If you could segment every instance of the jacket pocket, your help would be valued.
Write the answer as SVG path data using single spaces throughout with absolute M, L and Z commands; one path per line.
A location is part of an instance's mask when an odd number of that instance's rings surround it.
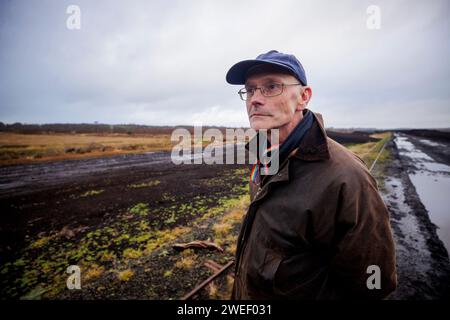
M 282 259 L 282 257 L 276 252 L 271 249 L 259 247 L 254 249 L 247 259 L 248 265 L 246 271 L 246 278 L 245 282 L 250 296 L 259 299 L 270 299 L 273 295 L 272 290 L 272 286 L 274 278 L 274 275 Z
M 311 300 L 316 299 L 319 292 L 325 283 L 328 275 L 328 268 L 325 261 L 317 256 L 299 255 L 297 256 L 285 257 L 278 262 L 277 267 L 273 275 L 273 291 L 276 296 L 288 299 L 300 299 Z
M 275 274 L 282 260 L 282 256 L 278 253 L 273 250 L 270 249 L 265 251 L 264 262 L 259 272 L 260 277 L 263 279 L 264 283 L 268 284 L 268 285 L 272 286 L 274 279 Z

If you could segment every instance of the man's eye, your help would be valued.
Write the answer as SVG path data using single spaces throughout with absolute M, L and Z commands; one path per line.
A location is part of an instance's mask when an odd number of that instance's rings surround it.
M 269 90 L 274 90 L 278 88 L 278 84 L 268 84 L 267 86 L 266 84 L 266 89 Z

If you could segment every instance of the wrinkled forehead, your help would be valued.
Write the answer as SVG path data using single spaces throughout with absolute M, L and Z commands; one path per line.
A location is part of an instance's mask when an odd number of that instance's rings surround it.
M 284 68 L 272 65 L 260 64 L 262 65 L 257 65 L 253 67 L 248 70 L 245 77 L 246 79 L 246 84 L 251 83 L 258 80 L 286 80 L 291 78 L 296 79 L 290 71 Z

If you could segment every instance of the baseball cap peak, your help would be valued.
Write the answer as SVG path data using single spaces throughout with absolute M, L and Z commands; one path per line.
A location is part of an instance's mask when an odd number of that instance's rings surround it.
M 245 84 L 247 72 L 251 68 L 257 65 L 265 64 L 268 65 L 272 65 L 286 70 L 293 74 L 303 85 L 307 85 L 306 75 L 303 67 L 299 60 L 293 54 L 286 54 L 275 50 L 271 50 L 266 53 L 260 54 L 254 59 L 241 61 L 232 66 L 229 70 L 226 76 L 227 82 L 231 84 Z

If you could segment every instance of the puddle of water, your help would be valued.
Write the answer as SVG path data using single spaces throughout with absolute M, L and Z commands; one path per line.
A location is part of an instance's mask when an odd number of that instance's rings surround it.
M 395 233 L 397 253 L 397 262 L 400 264 L 408 264 L 410 268 L 414 268 L 415 274 L 423 274 L 431 269 L 431 256 L 426 244 L 426 241 L 420 230 L 417 218 L 413 215 L 410 207 L 405 201 L 405 191 L 401 180 L 394 177 L 389 177 L 390 180 L 386 180 L 386 185 L 388 192 L 385 196 L 385 202 L 390 204 L 393 209 L 391 209 L 391 214 L 396 213 L 396 219 L 401 216 L 397 223 L 404 238 L 402 239 Z M 414 255 L 414 263 L 411 264 L 410 257 Z M 407 243 L 406 247 L 403 243 Z
M 396 136 L 395 141 L 399 150 L 400 155 L 410 157 L 408 158 L 419 160 L 424 160 L 434 162 L 433 158 L 430 157 L 426 154 L 419 150 L 415 148 L 414 144 L 409 141 L 406 137 L 398 136 Z
M 436 172 L 446 173 L 450 173 L 450 166 L 443 164 L 435 162 L 424 162 L 420 164 L 421 166 L 422 167 L 429 171 Z
M 19 191 L 24 191 L 31 190 L 36 187 L 50 186 L 68 181 L 67 179 L 96 174 L 101 174 L 109 170 L 130 169 L 146 166 L 152 166 L 164 163 L 170 163 L 170 152 L 150 152 L 141 154 L 118 155 L 109 157 L 73 160 L 64 160 L 47 163 L 25 164 L 6 167 L 0 167 L 0 195 L 17 193 Z
M 436 142 L 425 139 L 419 139 L 419 141 L 430 146 L 435 147 L 443 147 L 445 146 L 441 144 Z
M 431 221 L 438 226 L 437 233 L 439 237 L 444 243 L 448 251 L 450 247 L 450 196 L 449 198 L 450 190 L 450 176 L 432 174 L 424 172 L 410 174 L 410 178 L 416 189 L 422 202 L 429 213 Z
M 426 154 L 415 148 L 414 144 L 409 141 L 407 137 L 396 136 L 395 141 L 399 149 L 400 155 L 408 157 L 420 169 L 416 171 L 408 173 L 411 180 L 423 204 L 429 213 L 430 218 L 433 223 L 438 226 L 437 233 L 439 237 L 443 242 L 448 252 L 450 252 L 450 166 L 436 162 Z

